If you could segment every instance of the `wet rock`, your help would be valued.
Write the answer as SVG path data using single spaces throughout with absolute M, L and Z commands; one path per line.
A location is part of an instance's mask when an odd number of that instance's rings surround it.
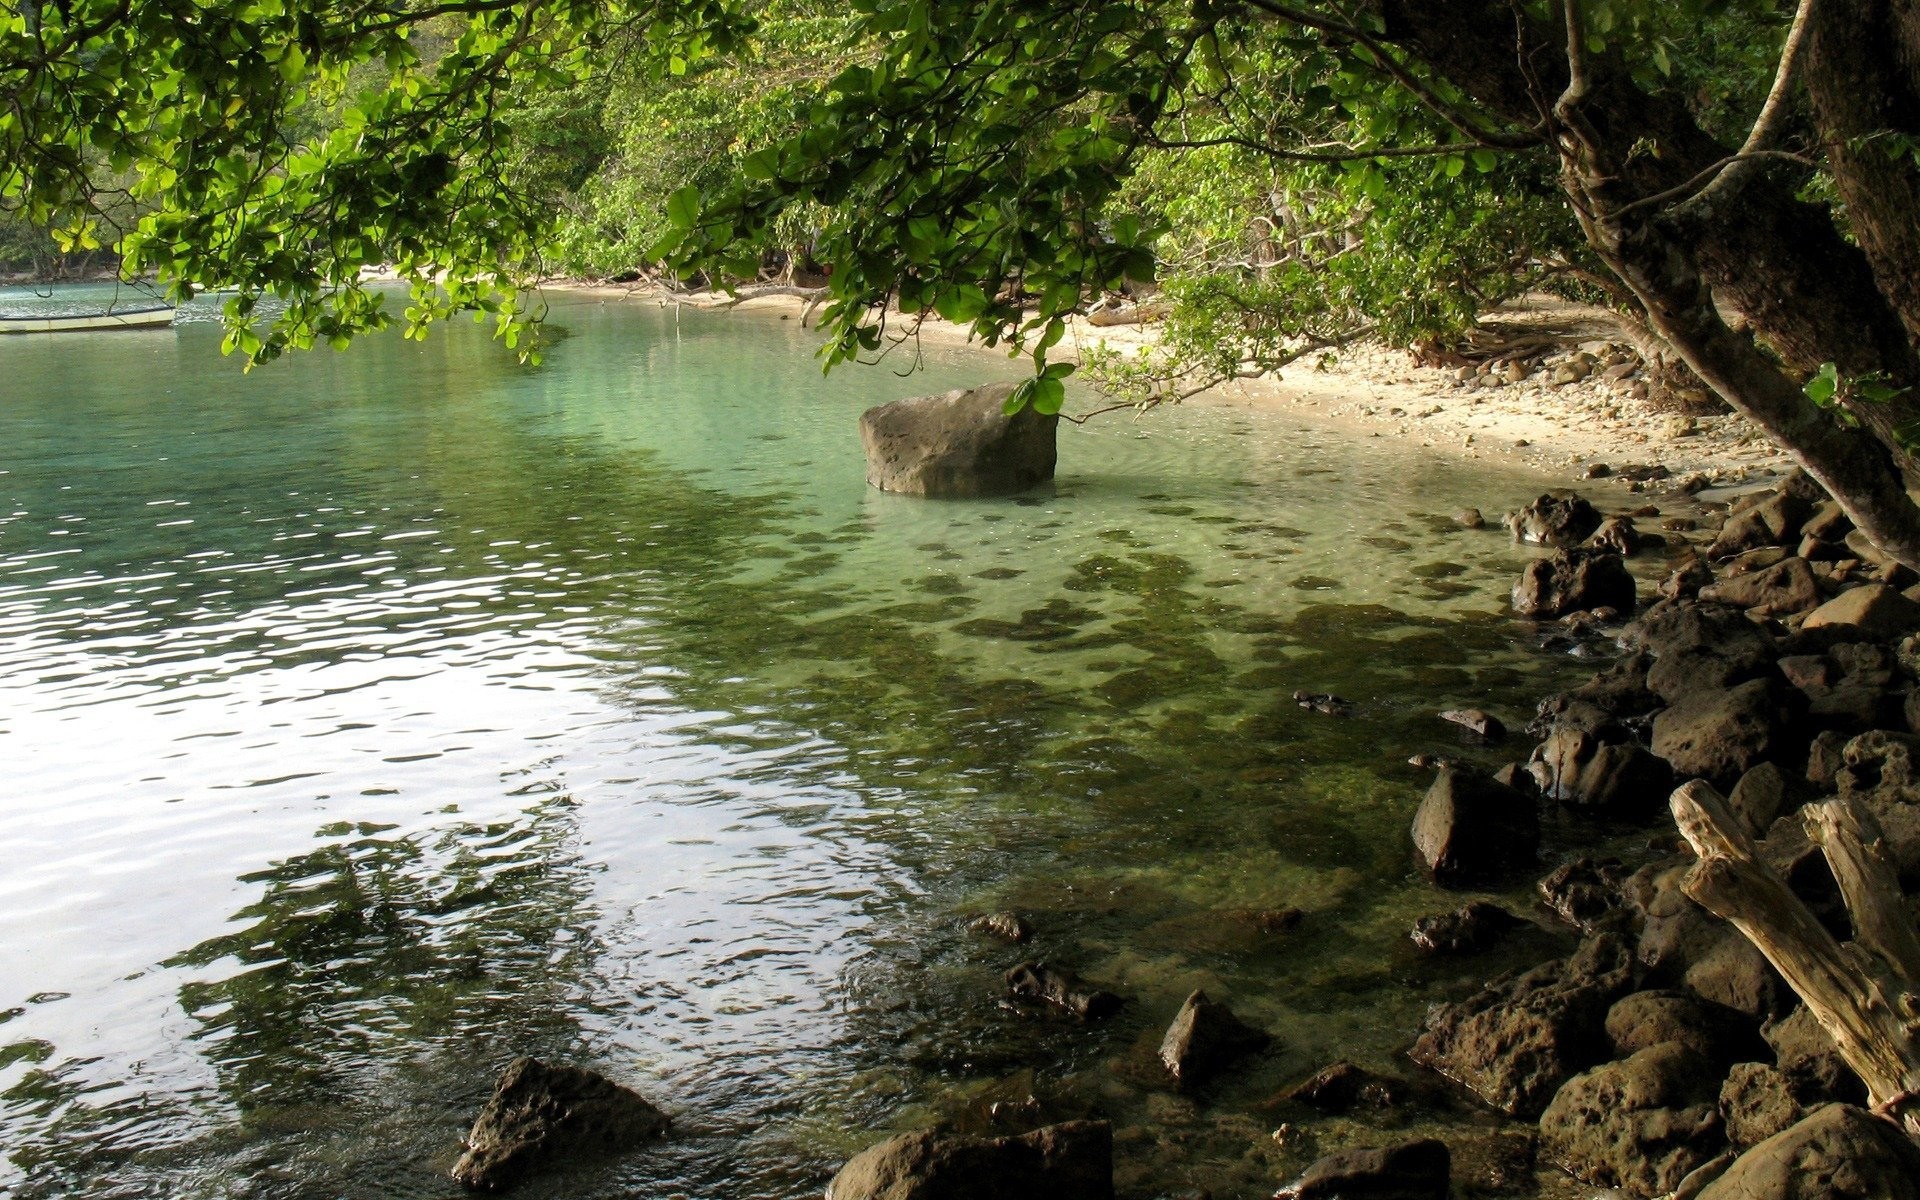
M 1027 921 L 1018 914 L 1011 911 L 1002 911 L 995 913 L 977 916 L 968 921 L 967 928 L 972 932 L 998 938 L 1015 943 L 1024 943 L 1032 937 L 1032 930 Z
M 1455 523 L 1466 529 L 1477 530 L 1485 527 L 1486 521 L 1478 508 L 1467 508 L 1455 514 L 1454 519 Z
M 1578 729 L 1606 742 L 1623 741 L 1629 737 L 1624 720 L 1652 712 L 1663 703 L 1645 684 L 1654 658 L 1643 651 L 1624 656 L 1580 686 L 1540 701 L 1536 720 L 1529 725 L 1529 731 L 1540 737 L 1549 737 L 1553 729 L 1563 727 Z
M 1560 550 L 1551 557 L 1530 562 L 1513 588 L 1511 601 L 1516 614 L 1545 620 L 1582 611 L 1609 608 L 1630 613 L 1636 605 L 1636 584 L 1618 555 L 1588 550 Z
M 1113 993 L 1086 985 L 1070 972 L 1053 968 L 1037 961 L 1019 964 L 1006 973 L 1005 982 L 1009 994 L 1015 1001 L 1047 1005 L 1083 1020 L 1097 1020 L 1111 1015 L 1123 1007 L 1124 1001 Z
M 1733 1145 L 1743 1149 L 1757 1144 L 1785 1130 L 1802 1118 L 1806 1110 L 1796 1099 L 1786 1076 L 1770 1063 L 1743 1062 L 1733 1065 L 1721 1088 L 1719 1105 L 1728 1138 Z
M 989 1138 L 941 1136 L 929 1130 L 904 1134 L 867 1149 L 849 1160 L 829 1183 L 825 1200 L 961 1200 L 982 1195 L 1009 1200 L 1112 1200 L 1112 1131 L 1105 1121 L 1073 1121 L 1044 1127 L 1022 1136 Z
M 1582 856 L 1562 864 L 1537 882 L 1536 889 L 1547 906 L 1569 924 L 1584 932 L 1593 932 L 1621 907 L 1623 901 L 1619 886 L 1627 873 L 1618 859 Z
M 1636 1196 L 1651 1197 L 1671 1193 L 1688 1174 L 1720 1153 L 1726 1147 L 1718 1108 L 1718 1075 L 1700 1055 L 1677 1043 L 1665 1043 L 1644 1049 L 1569 1080 L 1540 1117 L 1540 1154 L 1586 1183 L 1623 1189 Z
M 1730 606 L 1690 601 L 1662 602 L 1623 632 L 1621 641 L 1627 649 L 1644 651 L 1653 657 L 1646 679 L 1647 687 L 1670 704 L 1690 691 L 1725 688 L 1768 674 L 1776 655 L 1772 640 L 1740 610 Z
M 1858 630 L 1860 639 L 1881 642 L 1893 641 L 1920 629 L 1920 603 L 1910 599 L 1885 584 L 1871 583 L 1846 591 L 1812 611 L 1802 625 L 1803 630 L 1845 626 Z
M 1731 787 L 1743 773 L 1775 753 L 1781 715 L 1771 685 L 1765 680 L 1755 680 L 1723 690 L 1699 690 L 1687 692 L 1653 720 L 1652 753 L 1668 762 L 1679 778 L 1705 778 L 1721 788 Z
M 1587 814 L 1618 819 L 1639 819 L 1662 809 L 1675 783 L 1668 763 L 1634 743 L 1604 744 L 1596 737 L 1573 728 L 1559 727 L 1535 750 L 1535 759 L 1545 764 L 1549 781 L 1543 793 Z
M 478 1116 L 467 1137 L 467 1149 L 453 1169 L 452 1179 L 472 1190 L 495 1190 L 515 1182 L 551 1160 L 628 1151 L 663 1136 L 671 1120 L 637 1093 L 584 1068 L 549 1064 L 531 1057 L 513 1059 L 497 1080 L 493 1095 Z
M 1272 1041 L 1268 1034 L 1242 1021 L 1226 1006 L 1211 1000 L 1201 991 L 1196 990 L 1188 996 L 1163 1039 L 1159 1053 L 1161 1061 L 1176 1083 L 1193 1086 L 1240 1058 L 1264 1049 Z
M 1637 530 L 1631 518 L 1622 516 L 1607 517 L 1594 533 L 1584 544 L 1591 549 L 1617 554 L 1623 557 L 1631 557 L 1650 544 L 1649 539 Z
M 895 402 L 866 410 L 859 423 L 866 454 L 868 484 L 881 490 L 934 497 L 975 497 L 1014 494 L 1054 477 L 1058 415 L 1041 415 L 1030 406 L 1010 418 L 1002 410 L 1013 384 L 999 383 Z
M 1754 837 L 1761 837 L 1779 816 L 1786 810 L 1788 782 L 1784 773 L 1776 763 L 1768 761 L 1757 764 L 1742 775 L 1728 796 L 1729 807 L 1740 818 Z
M 1479 709 L 1447 709 L 1438 715 L 1441 719 L 1459 726 L 1483 741 L 1495 742 L 1504 738 L 1508 730 L 1498 718 Z
M 1477 1197 L 1491 1195 L 1532 1195 L 1537 1185 L 1536 1170 L 1537 1132 L 1531 1129 L 1503 1129 L 1481 1134 L 1451 1134 L 1448 1139 L 1453 1161 L 1453 1175 L 1463 1197 Z
M 1862 1102 L 1867 1097 L 1864 1085 L 1844 1060 L 1832 1038 L 1803 1005 L 1763 1029 L 1763 1036 L 1775 1053 L 1775 1064 L 1796 1100 L 1808 1106 L 1831 1101 Z
M 1789 557 L 1765 569 L 1726 578 L 1699 590 L 1701 600 L 1728 604 L 1764 615 L 1776 616 L 1807 611 L 1821 604 L 1822 595 L 1809 565 L 1803 558 Z
M 1538 816 L 1532 798 L 1469 769 L 1441 768 L 1416 814 L 1413 825 L 1413 841 L 1420 860 L 1436 881 L 1444 886 L 1464 886 L 1497 879 L 1532 862 L 1539 844 Z
M 1324 715 L 1343 717 L 1351 715 L 1353 706 L 1350 702 L 1329 693 L 1316 693 L 1304 691 L 1295 691 L 1291 697 L 1299 706 Z
M 1474 901 L 1456 911 L 1420 918 L 1414 924 L 1410 936 L 1415 945 L 1425 953 L 1439 955 L 1474 953 L 1491 947 L 1508 932 L 1525 922 L 1501 906 L 1487 901 Z
M 1420 1139 L 1381 1149 L 1343 1151 L 1319 1160 L 1291 1184 L 1277 1192 L 1274 1200 L 1446 1200 L 1450 1189 L 1451 1156 L 1446 1144 L 1434 1139 Z
M 1798 541 L 1802 526 L 1813 513 L 1813 503 L 1806 497 L 1790 489 L 1744 498 L 1731 510 L 1726 524 L 1707 553 L 1709 558 L 1718 559 L 1763 546 L 1790 545 Z
M 1384 1108 L 1400 1103 L 1404 1087 L 1400 1081 L 1378 1075 L 1343 1059 L 1322 1069 L 1306 1080 L 1283 1091 L 1279 1099 L 1301 1104 L 1327 1114 L 1345 1113 L 1359 1107 Z
M 1920 1149 L 1891 1124 L 1850 1105 L 1831 1105 L 1817 1111 L 1790 1128 L 1749 1149 L 1699 1195 L 1699 1200 L 1920 1200 Z
M 1605 932 L 1585 942 L 1575 954 L 1499 980 L 1461 1002 L 1434 1008 L 1410 1053 L 1412 1060 L 1465 1086 L 1497 1109 L 1523 1118 L 1537 1115 L 1568 1077 L 1604 1058 L 1608 1048 L 1604 1027 L 1606 1012 L 1630 987 L 1632 963 L 1624 942 Z
M 1542 495 L 1526 506 L 1506 516 L 1505 523 L 1515 541 L 1561 548 L 1576 546 L 1593 534 L 1602 524 L 1603 517 L 1589 502 L 1571 490 L 1557 489 Z
M 1672 1042 L 1685 1046 L 1720 1071 L 1738 1061 L 1760 1061 L 1771 1057 L 1771 1051 L 1759 1035 L 1755 1020 L 1747 1014 L 1680 991 L 1643 991 L 1624 997 L 1607 1013 L 1606 1030 L 1616 1054 L 1626 1056 L 1655 1045 Z

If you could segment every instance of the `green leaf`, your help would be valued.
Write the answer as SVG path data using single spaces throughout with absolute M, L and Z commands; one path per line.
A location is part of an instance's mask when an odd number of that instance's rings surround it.
M 1013 388 L 1003 406 L 1003 414 L 1009 416 L 1016 415 L 1026 407 L 1032 397 L 1037 380 L 1031 377 L 1021 381 Z
M 1839 377 L 1836 363 L 1829 362 L 1822 365 L 1817 372 L 1803 387 L 1803 391 L 1816 406 L 1826 407 L 1832 404 L 1839 389 Z
M 1058 377 L 1042 376 L 1031 381 L 1032 386 L 1030 403 L 1035 411 L 1042 415 L 1053 415 L 1058 413 L 1063 405 L 1065 397 L 1064 385 Z
M 698 221 L 702 206 L 700 192 L 696 187 L 690 185 L 678 189 L 669 196 L 666 207 L 667 217 L 677 229 L 692 230 Z

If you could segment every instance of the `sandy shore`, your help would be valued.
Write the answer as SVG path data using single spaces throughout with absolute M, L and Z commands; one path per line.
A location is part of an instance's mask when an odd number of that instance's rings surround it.
M 1554 384 L 1557 367 L 1581 353 L 1604 360 L 1627 348 L 1605 312 L 1551 301 L 1522 303 L 1493 315 L 1488 321 L 1514 331 L 1552 330 L 1563 342 L 1530 377 L 1511 384 L 1495 375 L 1465 384 L 1455 369 L 1419 366 L 1409 354 L 1374 343 L 1355 344 L 1322 364 L 1306 360 L 1276 374 L 1217 387 L 1184 401 L 1188 404 L 1287 409 L 1311 422 L 1534 470 L 1550 484 L 1602 491 L 1666 493 L 1695 475 L 1692 486 L 1731 487 L 1760 484 L 1790 469 L 1791 463 L 1758 429 L 1739 415 L 1684 419 L 1657 412 L 1632 396 L 1633 376 L 1606 378 L 1602 369 L 1576 381 Z M 1128 353 L 1151 345 L 1156 332 L 1149 326 L 1095 327 L 1076 319 L 1063 346 L 1082 352 L 1102 344 Z M 628 302 L 671 304 L 675 299 L 650 286 L 562 282 L 546 289 Z M 794 295 L 774 295 L 746 300 L 728 311 L 799 317 L 807 303 Z M 967 345 L 966 329 L 931 317 L 917 329 L 922 341 L 941 346 Z M 723 293 L 694 296 L 693 307 L 724 307 Z M 1662 473 L 1664 477 L 1636 484 L 1634 476 Z M 1123 410 L 1096 419 L 1128 420 Z

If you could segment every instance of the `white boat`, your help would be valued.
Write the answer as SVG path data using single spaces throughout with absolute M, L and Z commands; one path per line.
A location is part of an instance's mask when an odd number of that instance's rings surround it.
M 0 334 L 17 333 L 43 333 L 156 328 L 172 325 L 176 309 L 171 304 L 85 314 L 0 316 Z

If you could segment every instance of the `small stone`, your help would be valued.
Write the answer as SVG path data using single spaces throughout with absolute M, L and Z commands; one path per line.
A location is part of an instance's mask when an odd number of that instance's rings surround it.
M 1463 528 L 1475 530 L 1485 528 L 1486 522 L 1480 510 L 1476 508 L 1467 508 L 1454 515 L 1454 521 Z
M 1588 465 L 1582 473 L 1582 478 L 1590 480 L 1609 477 L 1613 474 L 1613 470 L 1609 464 L 1602 462 L 1597 462 Z
M 1105 1121 L 1074 1121 L 1047 1126 L 1021 1136 L 992 1138 L 948 1137 L 925 1130 L 893 1137 L 852 1157 L 827 1186 L 826 1200 L 934 1200 L 941 1197 L 994 1197 L 998 1200 L 1113 1200 L 1112 1131 Z
M 1049 1005 L 1082 1020 L 1097 1020 L 1116 1013 L 1125 1003 L 1120 997 L 1104 990 L 1089 987 L 1069 972 L 1052 968 L 1043 963 L 1031 962 L 1018 965 L 1006 973 L 1005 982 L 1010 996 L 1017 1001 Z
M 1319 1160 L 1291 1184 L 1277 1192 L 1274 1200 L 1445 1200 L 1450 1190 L 1451 1156 L 1446 1144 L 1434 1139 L 1421 1139 L 1382 1149 L 1343 1151 Z
M 1200 990 L 1189 995 L 1163 1038 L 1159 1053 L 1160 1060 L 1177 1084 L 1192 1085 L 1217 1072 L 1237 1059 L 1265 1048 L 1272 1041 L 1268 1034 L 1244 1022 L 1224 1005 L 1211 1000 Z
M 1400 1087 L 1397 1081 L 1377 1075 L 1343 1059 L 1322 1069 L 1306 1080 L 1282 1092 L 1279 1099 L 1301 1104 L 1328 1114 L 1344 1113 L 1364 1104 L 1373 1107 L 1388 1107 L 1400 1102 Z
M 1523 924 L 1521 919 L 1499 905 L 1488 901 L 1474 901 L 1456 911 L 1419 918 L 1411 929 L 1410 938 L 1421 951 L 1434 955 L 1472 953 L 1490 947 L 1507 932 Z

